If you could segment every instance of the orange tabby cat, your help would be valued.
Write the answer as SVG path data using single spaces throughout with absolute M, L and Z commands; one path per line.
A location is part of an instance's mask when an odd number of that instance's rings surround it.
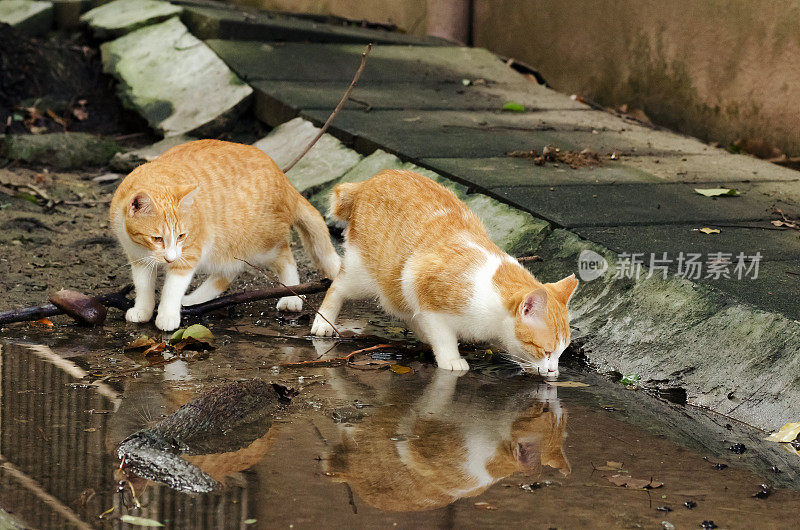
M 572 470 L 563 448 L 566 436 L 567 413 L 560 405 L 555 387 L 543 384 L 531 392 L 514 395 L 505 403 L 480 395 L 467 396 L 459 400 L 453 399 L 459 374 L 437 370 L 436 374 L 421 395 L 411 403 L 405 403 L 408 384 L 402 389 L 393 388 L 392 407 L 377 407 L 364 419 L 349 426 L 341 425 L 341 443 L 335 444 L 325 460 L 327 474 L 335 481 L 348 483 L 359 497 L 375 508 L 392 511 L 416 511 L 440 508 L 463 498 L 478 496 L 504 477 L 520 472 L 536 480 L 546 466 L 557 469 L 565 476 Z
M 376 296 L 385 310 L 403 319 L 419 338 L 431 345 L 439 367 L 452 370 L 468 370 L 468 365 L 458 352 L 458 339 L 499 340 L 507 350 L 507 354 L 526 368 L 547 376 L 558 376 L 558 359 L 571 340 L 566 306 L 578 283 L 573 274 L 556 283 L 542 284 L 512 257 L 500 250 L 490 239 L 481 221 L 450 191 L 429 179 L 409 171 L 386 170 L 361 183 L 344 183 L 335 187 L 331 203 L 331 215 L 349 224 L 345 233 L 345 254 L 342 268 L 329 289 L 322 305 L 312 327 L 312 335 L 331 336 L 334 330 L 327 321 L 334 322 L 345 299 Z
M 135 169 L 121 183 L 115 193 L 110 208 L 112 226 L 131 263 L 136 293 L 135 306 L 126 312 L 126 320 L 133 322 L 150 321 L 155 305 L 156 265 L 165 264 L 167 270 L 155 324 L 161 330 L 172 330 L 180 325 L 180 305 L 195 305 L 214 298 L 224 291 L 245 265 L 240 259 L 270 267 L 285 285 L 295 285 L 300 280 L 288 240 L 290 226 L 296 226 L 303 243 L 316 264 L 326 276 L 333 278 L 338 272 L 340 260 L 333 247 L 323 217 L 296 190 L 271 158 L 255 147 L 214 140 L 200 140 L 176 146 L 154 160 Z M 297 297 L 284 297 L 278 301 L 276 308 L 299 312 L 303 301 Z M 190 295 L 184 295 L 195 272 L 208 272 L 210 277 Z

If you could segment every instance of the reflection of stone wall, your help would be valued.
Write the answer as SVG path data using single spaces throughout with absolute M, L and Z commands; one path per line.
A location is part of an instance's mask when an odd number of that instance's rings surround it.
M 145 506 L 140 510 L 125 510 L 118 496 L 113 472 L 119 461 L 113 451 L 106 448 L 110 424 L 119 399 L 109 387 L 88 387 L 76 384 L 83 371 L 70 361 L 59 358 L 46 347 L 36 347 L 36 352 L 22 346 L 0 346 L 0 507 L 34 528 L 88 527 L 98 522 L 97 516 L 113 506 L 117 515 L 125 513 L 169 522 L 168 528 L 239 528 L 248 517 L 250 490 L 249 478 L 245 473 L 223 493 L 193 496 L 182 494 L 165 487 L 151 484 L 140 499 Z
M 600 0 L 474 0 L 474 44 L 528 63 L 538 69 L 553 88 L 563 92 L 581 94 L 607 106 L 641 108 L 655 123 L 725 145 L 743 137 L 770 141 L 789 154 L 800 154 L 800 39 L 800 3 L 770 0 L 732 1 L 710 0 Z M 418 35 L 425 31 L 425 1 L 287 0 L 232 0 L 262 7 L 299 12 L 329 13 L 352 18 L 394 23 Z

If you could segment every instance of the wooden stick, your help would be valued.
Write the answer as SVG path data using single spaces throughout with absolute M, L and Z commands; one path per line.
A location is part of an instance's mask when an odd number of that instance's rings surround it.
M 228 295 L 222 296 L 204 303 L 191 306 L 182 307 L 181 311 L 181 316 L 195 316 L 226 307 L 249 302 L 273 298 L 278 298 L 286 296 L 312 294 L 326 291 L 332 281 L 328 279 L 323 279 L 318 281 L 305 283 L 294 286 L 286 287 L 280 287 L 265 289 L 246 291 L 242 291 Z
M 0 325 L 9 323 L 30 321 L 60 314 L 64 312 L 53 304 L 45 304 L 43 305 L 5 311 L 0 312 Z M 124 310 L 130 308 L 134 304 L 125 296 L 133 289 L 133 285 L 128 285 L 120 290 L 95 297 L 105 306 Z
M 364 69 L 366 63 L 367 57 L 371 50 L 373 44 L 369 42 L 361 55 L 361 62 L 359 67 L 356 72 L 354 77 L 338 104 L 316 136 L 296 158 L 282 170 L 285 173 L 292 169 L 299 161 L 311 149 L 327 130 L 330 124 L 346 102 L 353 90 Z

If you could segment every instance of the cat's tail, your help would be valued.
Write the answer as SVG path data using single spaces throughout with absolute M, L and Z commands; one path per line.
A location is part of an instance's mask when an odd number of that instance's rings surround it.
M 357 193 L 364 182 L 355 182 L 353 183 L 343 183 L 335 186 L 331 196 L 329 216 L 344 222 L 348 223 L 352 215 L 354 205 Z
M 293 224 L 299 234 L 302 244 L 311 257 L 317 267 L 330 279 L 334 279 L 340 270 L 341 259 L 332 245 L 328 228 L 321 214 L 303 197 L 299 195 L 296 216 Z

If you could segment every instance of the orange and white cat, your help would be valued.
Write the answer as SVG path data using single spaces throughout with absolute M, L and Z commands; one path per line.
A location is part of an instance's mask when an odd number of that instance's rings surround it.
M 458 352 L 458 338 L 484 341 L 499 340 L 509 356 L 525 368 L 546 376 L 558 376 L 558 358 L 571 341 L 567 305 L 578 283 L 573 274 L 555 283 L 541 283 L 513 258 L 502 251 L 492 242 L 479 218 L 450 191 L 428 178 L 409 171 L 386 170 L 363 182 L 335 186 L 331 202 L 331 215 L 346 223 L 343 265 L 327 293 L 312 327 L 312 335 L 327 336 L 334 334 L 330 323 L 337 318 L 344 300 L 377 296 L 384 310 L 404 320 L 417 337 L 431 345 L 439 368 L 454 370 L 468 370 L 469 366 Z
M 129 322 L 145 322 L 151 319 L 155 306 L 156 265 L 166 265 L 166 274 L 155 323 L 160 330 L 171 330 L 180 326 L 180 305 L 194 305 L 213 299 L 225 290 L 245 266 L 241 260 L 270 267 L 284 285 L 296 285 L 299 281 L 296 264 L 289 246 L 289 227 L 295 226 L 305 247 L 320 270 L 330 278 L 336 277 L 341 261 L 332 245 L 327 227 L 321 215 L 292 185 L 271 158 L 255 147 L 216 140 L 200 140 L 173 147 L 153 161 L 136 168 L 122 181 L 115 193 L 110 208 L 111 225 L 131 263 L 133 280 L 136 291 L 135 305 L 125 313 Z M 276 305 L 279 310 L 301 311 L 302 299 L 293 296 L 281 298 Z M 189 295 L 185 294 L 195 272 L 209 272 L 209 278 Z
M 337 482 L 346 482 L 359 497 L 375 508 L 392 511 L 418 511 L 439 508 L 466 497 L 477 497 L 503 478 L 520 473 L 535 481 L 547 467 L 558 470 L 565 476 L 570 474 L 571 468 L 563 447 L 566 436 L 567 412 L 560 405 L 555 387 L 544 384 L 498 399 L 499 395 L 461 395 L 461 399 L 454 399 L 459 374 L 437 370 L 435 374 L 418 398 L 408 402 L 408 386 L 390 389 L 391 407 L 375 407 L 367 417 L 351 425 L 340 425 L 341 441 L 334 445 L 324 461 L 326 474 Z M 332 385 L 340 386 L 342 382 L 333 380 Z

